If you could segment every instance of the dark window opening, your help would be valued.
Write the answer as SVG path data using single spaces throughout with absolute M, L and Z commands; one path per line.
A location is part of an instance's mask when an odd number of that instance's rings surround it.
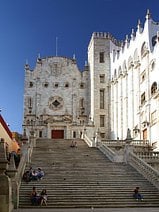
M 100 52 L 99 55 L 99 61 L 100 63 L 104 63 L 104 52 Z

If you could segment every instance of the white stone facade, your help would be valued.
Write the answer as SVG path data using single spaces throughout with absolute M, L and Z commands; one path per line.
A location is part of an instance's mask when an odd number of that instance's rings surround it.
M 58 134 L 64 138 L 71 138 L 80 137 L 84 125 L 87 125 L 88 121 L 89 113 L 87 106 L 88 96 L 88 72 L 86 67 L 85 71 L 81 72 L 79 71 L 75 61 L 76 60 L 62 57 L 49 57 L 45 58 L 38 58 L 35 69 L 31 71 L 28 64 L 26 64 L 25 69 L 25 83 L 24 106 L 24 128 L 28 134 L 32 131 L 36 132 L 36 136 L 41 137 L 52 137 L 52 129 L 56 133 L 60 132 L 64 134 L 62 135 Z
M 159 81 L 157 77 L 159 74 L 159 63 L 158 59 L 159 49 L 159 23 L 154 22 L 151 17 L 149 11 L 147 11 L 146 20 L 144 25 L 142 28 L 140 20 L 138 24 L 136 34 L 133 29 L 129 40 L 128 35 L 123 43 L 122 43 L 120 48 L 115 46 L 114 44 L 111 44 L 111 49 L 110 53 L 111 61 L 111 111 L 112 109 L 111 118 L 111 130 L 112 138 L 117 138 L 122 139 L 126 138 L 127 129 L 129 128 L 131 131 L 131 135 L 133 139 L 147 139 L 153 144 L 159 147 L 159 110 L 158 106 L 159 102 Z
M 38 137 L 54 137 L 53 131 L 63 130 L 63 138 L 71 138 L 80 137 L 82 131 L 86 128 L 87 134 L 91 138 L 95 137 L 96 132 L 100 132 L 102 139 L 126 139 L 128 127 L 130 129 L 132 138 L 138 140 L 148 140 L 159 147 L 159 82 L 158 78 L 159 72 L 159 62 L 158 58 L 159 52 L 159 24 L 153 21 L 149 12 L 147 11 L 145 23 L 142 28 L 140 21 L 137 26 L 137 31 L 132 30 L 130 38 L 127 35 L 124 42 L 120 42 L 115 39 L 108 33 L 93 33 L 88 48 L 88 66 L 86 65 L 84 71 L 80 71 L 77 66 L 75 59 L 71 59 L 62 57 L 56 57 L 38 58 L 35 69 L 32 71 L 27 63 L 25 67 L 25 82 L 24 105 L 24 128 L 28 133 L 34 129 Z

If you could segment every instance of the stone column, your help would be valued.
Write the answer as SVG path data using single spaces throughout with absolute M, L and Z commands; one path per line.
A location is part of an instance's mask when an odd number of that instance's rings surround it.
M 7 171 L 8 162 L 6 156 L 5 148 L 5 144 L 2 140 L 0 143 L 0 211 L 3 212 L 11 212 L 13 208 L 12 199 L 12 192 L 11 181 L 7 175 L 5 173 L 6 169 Z
M 15 166 L 14 157 L 15 156 L 11 155 L 10 162 L 8 168 L 6 172 L 7 176 L 9 176 L 10 180 L 11 178 L 12 190 L 12 202 L 14 206 L 14 208 L 17 208 L 17 206 L 19 203 L 19 189 L 17 179 L 16 181 L 15 177 L 17 173 L 17 170 Z

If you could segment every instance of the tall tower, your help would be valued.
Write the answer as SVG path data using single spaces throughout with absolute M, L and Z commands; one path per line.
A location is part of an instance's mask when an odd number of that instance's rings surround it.
M 99 132 L 101 137 L 104 138 L 110 138 L 110 91 L 109 87 L 110 75 L 110 49 L 111 35 L 108 33 L 93 33 L 93 34 L 88 47 L 88 60 L 90 71 L 90 117 L 91 119 L 94 123 L 96 129 L 95 130 Z

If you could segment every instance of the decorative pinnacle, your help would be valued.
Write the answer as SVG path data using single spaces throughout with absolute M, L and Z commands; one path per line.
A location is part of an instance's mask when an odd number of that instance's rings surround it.
M 29 71 L 29 66 L 27 58 L 25 64 L 25 69 L 27 70 L 28 69 Z
M 128 42 L 129 38 L 128 39 L 128 35 L 126 35 L 125 41 Z
M 76 59 L 75 52 L 73 55 L 73 59 L 75 60 Z
M 142 25 L 140 19 L 138 19 L 138 23 L 137 27 L 138 29 L 142 28 Z
M 134 36 L 135 38 L 135 33 L 134 29 L 132 29 L 131 34 L 132 39 Z
M 151 14 L 149 9 L 147 9 L 146 19 L 149 19 L 147 20 L 151 19 Z

